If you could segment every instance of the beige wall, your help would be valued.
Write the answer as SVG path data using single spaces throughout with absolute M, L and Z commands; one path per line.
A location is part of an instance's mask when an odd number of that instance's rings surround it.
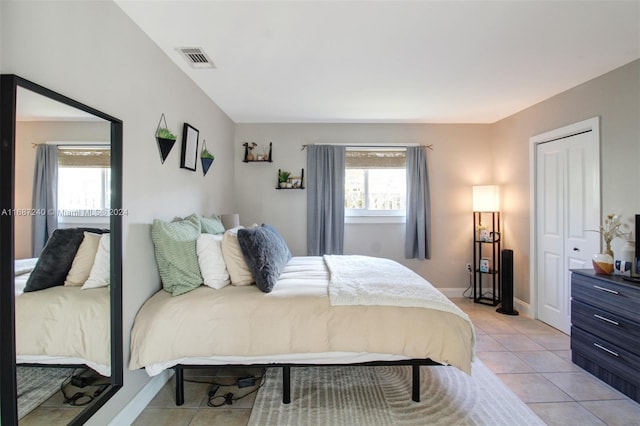
M 91 419 L 90 424 L 106 424 L 125 407 L 150 379 L 143 370 L 128 371 L 129 336 L 135 315 L 144 301 L 161 287 L 150 236 L 150 225 L 154 218 L 170 220 L 175 216 L 185 216 L 193 212 L 209 213 L 235 209 L 233 187 L 229 184 L 233 175 L 233 123 L 113 2 L 14 2 L 2 1 L 0 33 L 1 72 L 16 74 L 123 120 L 123 206 L 129 213 L 123 217 L 123 323 L 124 387 Z M 154 134 L 162 112 L 166 115 L 168 125 L 180 136 L 183 122 L 188 122 L 200 131 L 200 138 L 205 138 L 209 149 L 216 155 L 215 163 L 204 178 L 199 165 L 196 173 L 179 168 L 181 144 L 177 142 L 164 164 L 160 160 Z
M 49 141 L 56 141 L 109 142 L 110 136 L 110 128 L 108 123 L 102 122 L 68 122 L 21 121 L 17 123 L 16 130 L 15 165 L 15 209 L 27 209 L 32 207 L 32 194 L 35 154 L 36 150 L 32 144 L 40 144 Z M 14 220 L 15 226 L 15 255 L 17 259 L 31 257 L 31 217 L 25 216 L 16 216 Z
M 530 301 L 530 223 L 532 219 L 532 207 L 530 203 L 530 150 L 529 137 L 596 116 L 600 116 L 601 138 L 601 183 L 602 189 L 601 204 L 603 214 L 618 213 L 629 223 L 634 215 L 640 212 L 640 131 L 640 60 L 629 64 L 553 97 L 492 125 L 491 136 L 495 168 L 495 182 L 502 185 L 503 211 L 505 246 L 514 250 L 514 265 L 515 297 L 527 303 Z M 614 253 L 620 246 L 622 240 L 616 240 L 613 245 Z
M 404 224 L 346 224 L 345 229 L 345 254 L 359 254 L 391 258 L 406 265 L 430 281 L 435 286 L 442 289 L 457 289 L 452 293 L 459 294 L 468 286 L 469 278 L 463 266 L 472 259 L 472 244 L 471 185 L 491 183 L 493 176 L 490 151 L 490 125 L 390 124 L 237 124 L 235 136 L 235 187 L 238 194 L 238 208 L 244 223 L 268 222 L 280 230 L 295 255 L 306 255 L 306 191 L 275 191 L 277 169 L 285 169 L 298 173 L 301 168 L 306 166 L 306 151 L 301 151 L 302 144 L 323 143 L 380 143 L 384 144 L 405 143 L 433 144 L 433 151 L 429 151 L 429 166 L 432 207 L 432 259 L 426 261 L 404 260 Z M 259 144 L 258 151 L 265 149 L 273 141 L 273 163 L 241 163 L 245 151 L 241 144 L 246 141 L 254 141 Z

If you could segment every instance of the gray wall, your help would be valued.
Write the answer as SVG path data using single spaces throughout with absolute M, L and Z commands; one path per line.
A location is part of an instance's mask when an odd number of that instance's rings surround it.
M 618 213 L 629 223 L 634 215 L 640 212 L 640 192 L 638 188 L 640 181 L 640 59 L 560 94 L 492 125 L 492 150 L 494 154 L 495 174 L 493 179 L 503 187 L 503 217 L 505 225 L 505 244 L 514 250 L 515 297 L 528 303 L 530 299 L 530 222 L 532 218 L 532 207 L 530 203 L 530 150 L 529 137 L 596 116 L 600 116 L 601 136 L 601 206 L 603 214 Z M 617 239 L 613 245 L 614 253 L 621 245 L 623 240 Z
M 123 120 L 124 126 L 124 172 L 123 207 L 129 211 L 123 218 L 123 277 L 124 387 L 90 421 L 94 424 L 107 424 L 136 394 L 150 380 L 145 371 L 128 371 L 130 330 L 136 313 L 144 301 L 161 287 L 150 237 L 150 224 L 154 218 L 170 220 L 175 216 L 185 216 L 193 212 L 207 213 L 235 210 L 233 188 L 230 183 L 233 172 L 233 123 L 113 2 L 4 2 L 0 3 L 1 14 L 0 37 L 1 72 L 16 74 Z M 180 140 L 176 144 L 165 163 L 161 165 L 154 135 L 161 113 L 165 113 L 168 124 L 179 136 L 185 121 L 197 128 L 217 158 L 211 170 L 204 178 L 199 165 L 196 173 L 179 168 Z
M 235 188 L 238 195 L 238 208 L 244 223 L 268 222 L 280 230 L 295 255 L 306 255 L 306 191 L 276 191 L 277 169 L 285 169 L 297 174 L 306 164 L 306 151 L 301 151 L 302 144 L 321 143 L 380 143 L 384 144 L 407 143 L 433 144 L 433 151 L 429 151 L 429 166 L 432 207 L 432 259 L 426 261 L 404 260 L 404 224 L 346 224 L 345 229 L 345 254 L 359 254 L 391 258 L 406 265 L 427 279 L 435 286 L 442 289 L 456 289 L 452 294 L 459 294 L 468 286 L 469 278 L 464 269 L 465 262 L 470 262 L 472 257 L 472 214 L 471 185 L 491 183 L 492 177 L 490 142 L 490 125 L 400 124 L 237 124 L 235 136 Z M 273 141 L 273 163 L 240 163 L 245 153 L 242 144 L 248 140 L 258 143 L 257 152 L 263 151 Z

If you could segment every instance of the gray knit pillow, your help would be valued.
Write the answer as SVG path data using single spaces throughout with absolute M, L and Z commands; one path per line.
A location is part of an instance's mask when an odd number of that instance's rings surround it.
M 239 229 L 237 233 L 238 241 L 244 257 L 259 289 L 267 294 L 272 291 L 278 278 L 291 257 L 291 253 L 284 240 L 273 228 L 269 229 L 264 224 L 263 227 L 258 227 Z

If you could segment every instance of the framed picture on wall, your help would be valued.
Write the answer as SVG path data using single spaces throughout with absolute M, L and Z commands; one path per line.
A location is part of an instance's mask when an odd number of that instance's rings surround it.
M 302 184 L 302 182 L 301 177 L 289 177 L 288 182 L 289 183 L 291 183 L 292 188 L 300 188 Z
M 195 171 L 196 169 L 198 150 L 198 145 L 199 131 L 195 128 L 187 123 L 184 123 L 182 139 L 182 148 L 181 163 L 180 167 L 190 170 Z

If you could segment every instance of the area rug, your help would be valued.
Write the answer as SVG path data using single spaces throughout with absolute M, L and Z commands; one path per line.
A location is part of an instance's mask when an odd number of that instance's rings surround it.
M 421 402 L 411 402 L 411 367 L 391 366 L 291 367 L 291 404 L 282 404 L 282 368 L 269 368 L 266 373 L 266 380 L 258 393 L 250 416 L 249 425 L 394 425 L 545 425 L 543 421 L 532 411 L 480 361 L 473 362 L 471 377 L 453 367 L 438 366 L 421 368 Z
M 57 368 L 37 367 L 17 366 L 16 374 L 17 386 L 18 412 L 18 418 L 21 419 L 48 399 L 60 390 L 61 383 L 73 372 L 73 368 Z

